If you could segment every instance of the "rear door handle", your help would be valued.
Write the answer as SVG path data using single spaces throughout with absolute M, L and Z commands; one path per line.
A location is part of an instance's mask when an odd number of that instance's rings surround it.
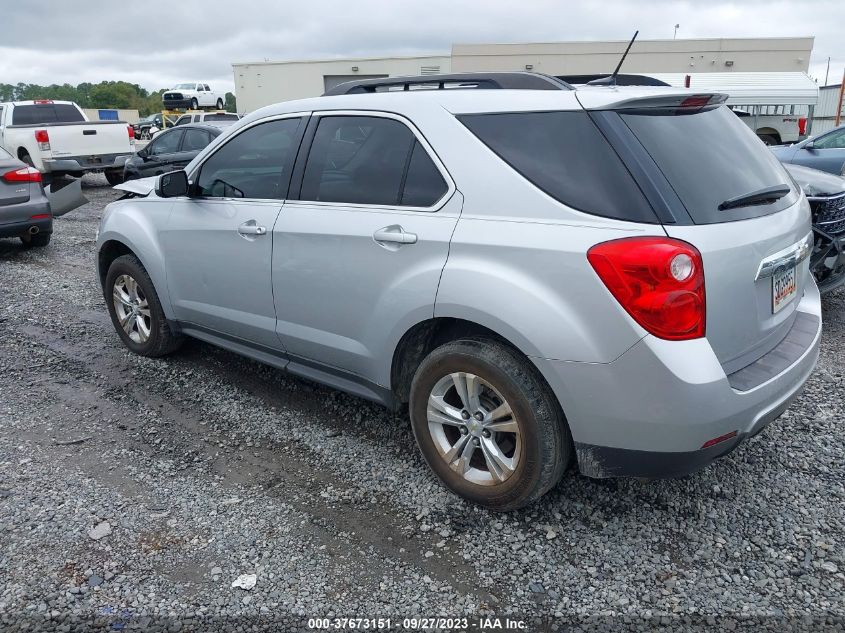
M 253 235 L 257 236 L 264 235 L 267 233 L 266 227 L 257 225 L 255 220 L 251 220 L 241 224 L 238 228 L 238 232 L 242 235 Z
M 373 235 L 374 240 L 379 243 L 412 244 L 417 243 L 417 235 L 413 233 L 407 232 L 399 225 L 391 225 L 377 230 Z

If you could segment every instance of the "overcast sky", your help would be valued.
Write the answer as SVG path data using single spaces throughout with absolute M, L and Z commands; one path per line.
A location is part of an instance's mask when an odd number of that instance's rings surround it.
M 816 36 L 810 74 L 823 83 L 827 58 L 831 57 L 830 83 L 839 83 L 845 64 L 845 0 L 741 0 L 730 2 L 701 0 L 690 2 L 653 0 L 307 0 L 293 4 L 270 0 L 235 1 L 183 0 L 132 2 L 66 0 L 49 3 L 47 11 L 43 2 L 6 2 L 0 12 L 0 83 L 73 83 L 123 79 L 153 90 L 183 81 L 205 80 L 227 90 L 233 90 L 231 62 L 301 59 L 369 55 L 448 54 L 452 43 L 512 42 L 626 39 L 638 28 L 642 39 L 672 38 L 674 24 L 680 24 L 678 38 L 719 37 Z

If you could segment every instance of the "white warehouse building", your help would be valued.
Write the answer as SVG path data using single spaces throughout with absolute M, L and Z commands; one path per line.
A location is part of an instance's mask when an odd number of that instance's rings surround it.
M 327 89 L 347 80 L 456 72 L 530 70 L 551 75 L 572 75 L 610 73 L 616 65 L 629 42 L 612 41 L 505 44 L 454 44 L 449 54 L 400 57 L 372 57 L 292 61 L 268 61 L 232 63 L 239 112 L 246 112 L 280 101 L 317 96 Z M 636 40 L 625 62 L 622 72 L 643 74 L 664 73 L 804 73 L 808 72 L 814 37 L 787 38 L 738 38 L 651 40 Z

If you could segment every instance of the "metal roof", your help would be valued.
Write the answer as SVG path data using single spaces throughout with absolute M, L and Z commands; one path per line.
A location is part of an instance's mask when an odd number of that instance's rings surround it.
M 694 91 L 725 93 L 729 95 L 727 105 L 817 105 L 819 98 L 819 89 L 816 83 L 804 72 L 715 72 L 713 73 L 649 73 L 650 76 L 676 87 L 684 87 L 687 74 L 690 78 L 690 89 Z

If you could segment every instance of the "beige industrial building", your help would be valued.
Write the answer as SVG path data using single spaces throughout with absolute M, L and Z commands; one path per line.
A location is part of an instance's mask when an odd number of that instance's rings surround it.
M 245 112 L 276 102 L 320 95 L 327 89 L 344 81 L 363 78 L 460 72 L 507 70 L 531 70 L 552 75 L 596 74 L 613 71 L 629 42 L 615 41 L 502 44 L 454 44 L 450 54 L 406 57 L 377 57 L 292 61 L 273 61 L 234 63 L 233 68 L 238 110 Z M 630 73 L 789 72 L 808 72 L 814 37 L 790 38 L 738 38 L 651 40 L 636 40 L 625 62 L 624 71 Z

